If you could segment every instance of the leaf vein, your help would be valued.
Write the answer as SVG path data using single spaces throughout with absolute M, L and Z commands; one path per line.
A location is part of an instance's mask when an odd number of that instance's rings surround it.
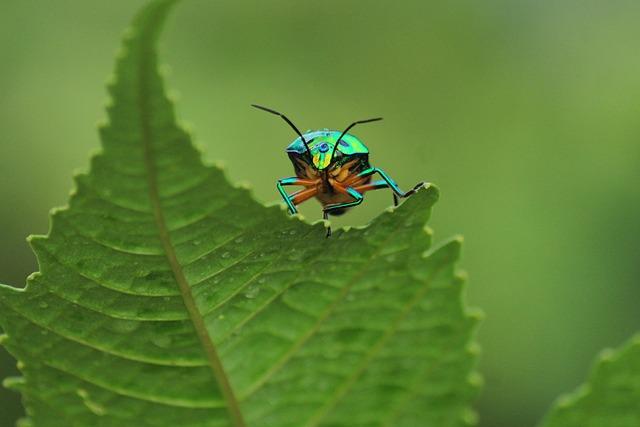
M 425 282 L 405 305 L 400 313 L 383 334 L 365 354 L 363 360 L 353 373 L 342 384 L 330 398 L 326 400 L 324 405 L 304 424 L 308 427 L 317 426 L 320 422 L 335 405 L 345 396 L 366 370 L 374 358 L 384 347 L 387 343 L 396 333 L 402 322 L 415 306 L 426 294 L 430 288 L 434 276 L 451 260 L 448 258 L 444 258 L 441 262 L 430 276 Z
M 385 248 L 389 240 L 393 237 L 395 233 L 390 232 L 382 243 L 378 247 L 371 256 L 364 264 L 362 269 L 352 276 L 348 283 L 340 291 L 337 298 L 325 309 L 317 321 L 310 330 L 297 340 L 289 350 L 284 354 L 282 358 L 275 363 L 273 367 L 260 377 L 258 380 L 248 387 L 242 395 L 242 400 L 247 399 L 257 392 L 272 376 L 285 366 L 288 361 L 293 357 L 304 344 L 320 330 L 320 326 L 328 319 L 339 304 L 349 293 L 354 284 L 358 281 L 378 256 Z M 398 227 L 401 225 L 397 224 L 394 226 Z

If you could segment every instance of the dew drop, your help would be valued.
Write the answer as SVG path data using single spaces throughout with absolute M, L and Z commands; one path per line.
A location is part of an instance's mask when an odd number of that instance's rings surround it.
M 220 314 L 218 317 L 218 320 L 223 320 L 225 319 L 225 315 L 224 314 Z
M 117 319 L 112 324 L 112 328 L 115 332 L 124 333 L 130 333 L 138 329 L 140 325 L 139 322 L 129 320 Z
M 222 254 L 222 258 L 225 258 L 226 259 L 230 257 L 231 255 L 231 253 L 227 251 Z
M 297 261 L 301 260 L 303 256 L 302 252 L 298 251 L 294 251 L 292 252 L 291 252 L 288 258 L 292 261 Z
M 263 284 L 266 282 L 266 278 L 262 277 L 259 280 L 258 278 L 258 283 Z
M 237 244 L 239 244 L 243 242 L 244 238 L 243 237 L 239 237 L 237 238 L 233 241 Z
M 390 262 L 394 262 L 396 260 L 396 256 L 392 254 L 393 255 L 388 255 L 386 258 L 387 261 Z
M 289 231 L 289 235 L 293 235 L 292 236 L 296 234 L 297 232 L 297 231 L 293 229 Z
M 192 244 L 195 246 L 197 246 L 201 244 L 201 241 L 199 240 L 193 240 Z
M 256 298 L 260 291 L 260 287 L 256 286 L 251 286 L 243 293 L 246 298 L 251 299 Z
M 45 309 L 49 307 L 48 303 L 43 301 L 38 304 L 40 308 Z
M 167 335 L 157 335 L 159 336 L 154 336 L 151 341 L 152 341 L 155 346 L 162 348 L 167 348 L 171 345 L 172 341 L 171 337 Z

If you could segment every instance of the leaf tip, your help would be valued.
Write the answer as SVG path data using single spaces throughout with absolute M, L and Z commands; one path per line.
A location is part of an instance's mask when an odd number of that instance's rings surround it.
M 464 270 L 457 270 L 455 273 L 455 279 L 458 284 L 463 284 L 467 282 L 468 280 L 468 273 Z
M 32 249 L 36 255 L 37 258 L 37 256 L 39 251 L 43 249 L 43 244 L 47 239 L 47 235 L 36 234 L 34 235 L 29 235 L 26 239 L 27 242 Z
M 478 421 L 478 417 L 477 413 L 473 410 L 468 408 L 466 408 L 463 413 L 461 417 L 461 420 L 463 424 L 468 426 L 472 426 L 476 425 Z
M 473 371 L 468 374 L 467 378 L 467 382 L 470 387 L 470 394 L 477 398 L 481 390 L 484 386 L 485 381 L 483 376 L 477 371 Z M 469 410 L 473 410 L 470 407 Z
M 610 363 L 614 361 L 616 358 L 617 353 L 612 349 L 610 348 L 606 348 L 601 351 L 599 355 L 599 363 L 604 364 Z
M 25 384 L 25 379 L 22 377 L 6 377 L 2 382 L 3 387 L 11 390 L 18 391 L 22 390 Z
M 33 234 L 28 236 L 25 239 L 27 243 L 31 245 L 35 242 L 40 238 L 44 238 L 46 236 L 42 235 Z
M 471 355 L 475 357 L 479 356 L 481 353 L 481 348 L 480 346 L 477 342 L 473 341 L 467 345 L 467 352 Z M 476 371 L 470 373 L 470 377 L 476 375 L 481 377 Z
M 471 307 L 472 308 L 467 308 L 466 313 L 469 318 L 476 323 L 479 323 L 485 320 L 486 316 L 485 312 L 479 308 Z
M 236 181 L 235 187 L 242 190 L 251 191 L 253 190 L 253 187 L 250 181 L 246 180 L 242 180 L 237 182 Z
M 445 256 L 449 257 L 454 260 L 459 260 L 461 251 L 463 240 L 461 236 L 454 236 L 444 242 L 439 246 L 435 248 L 431 249 L 426 252 L 424 256 L 429 256 L 436 252 L 442 253 Z M 467 273 L 460 271 L 456 273 L 466 280 L 467 279 L 463 276 Z

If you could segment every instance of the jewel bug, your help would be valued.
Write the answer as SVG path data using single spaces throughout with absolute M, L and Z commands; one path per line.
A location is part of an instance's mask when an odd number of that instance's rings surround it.
M 369 162 L 369 150 L 362 141 L 348 132 L 356 125 L 383 120 L 379 117 L 352 122 L 343 132 L 325 129 L 301 133 L 298 129 L 284 114 L 263 106 L 251 104 L 255 108 L 280 116 L 299 136 L 285 149 L 295 170 L 295 176 L 279 179 L 276 185 L 277 189 L 284 200 L 291 214 L 297 214 L 296 206 L 314 197 L 322 204 L 323 219 L 327 220 L 330 215 L 336 216 L 344 214 L 347 210 L 362 203 L 366 191 L 388 188 L 392 190 L 394 206 L 398 206 L 398 198 L 405 198 L 415 193 L 425 182 L 420 182 L 411 190 L 404 192 L 398 186 L 382 169 L 371 166 Z M 283 187 L 292 185 L 305 187 L 291 194 L 287 193 Z M 381 180 L 371 181 L 375 174 L 381 176 Z M 327 237 L 331 236 L 331 226 L 327 227 Z

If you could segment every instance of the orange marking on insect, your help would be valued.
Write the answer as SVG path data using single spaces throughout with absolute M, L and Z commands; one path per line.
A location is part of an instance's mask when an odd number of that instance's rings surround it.
M 315 196 L 318 192 L 318 187 L 310 187 L 312 188 L 307 188 L 296 192 L 291 195 L 291 199 L 294 205 L 297 205 Z
M 371 176 L 366 176 L 362 177 L 357 175 L 358 174 L 353 174 L 349 176 L 345 180 L 341 182 L 345 187 L 353 187 L 361 185 L 366 184 L 371 181 Z
M 316 187 L 319 181 L 318 179 L 298 179 L 298 180 L 295 185 L 299 185 L 307 187 Z
M 362 194 L 368 191 L 379 189 L 385 187 L 380 187 L 380 186 L 374 183 L 369 183 L 371 184 L 367 184 L 353 187 L 353 189 L 357 191 Z
M 335 179 L 329 178 L 329 182 L 332 186 L 338 193 L 345 194 L 349 194 L 346 189 L 342 184 L 337 182 Z

